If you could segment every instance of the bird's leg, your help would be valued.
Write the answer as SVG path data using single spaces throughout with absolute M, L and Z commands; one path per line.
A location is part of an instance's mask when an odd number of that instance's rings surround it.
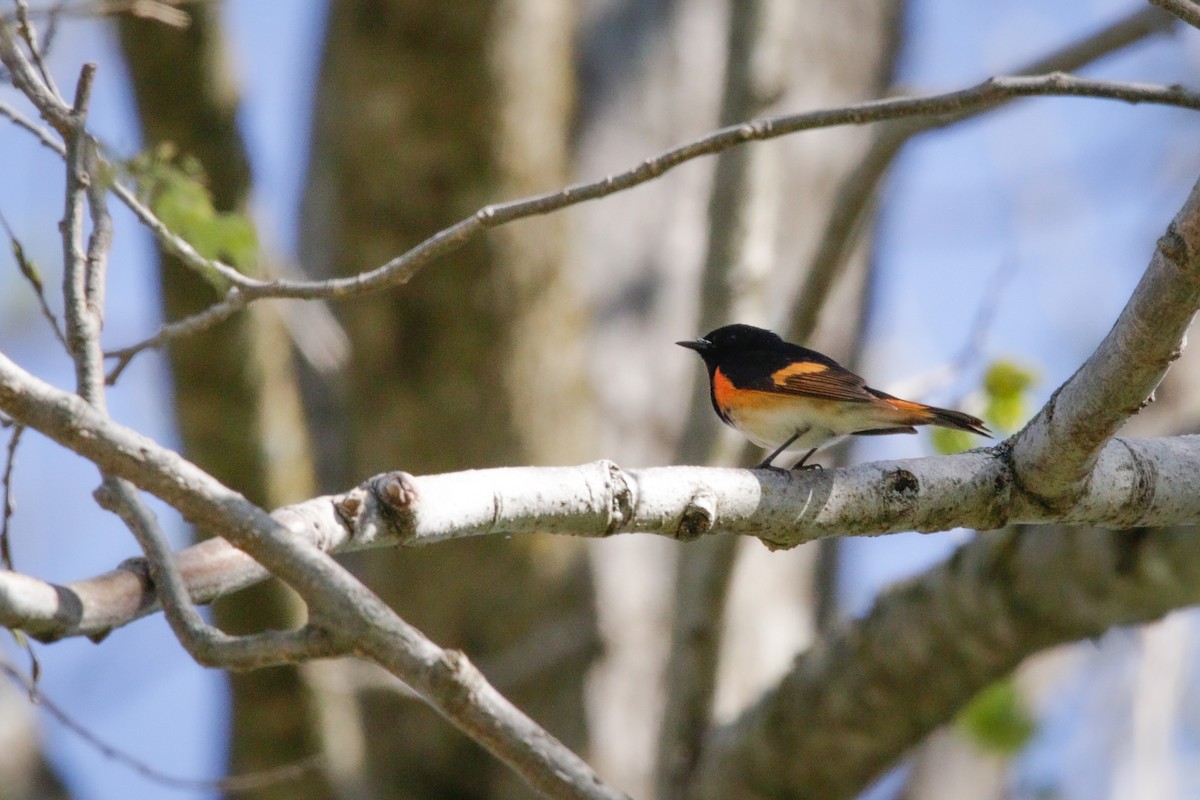
M 794 470 L 799 470 L 824 469 L 820 464 L 814 464 L 805 466 L 805 462 L 816 452 L 817 448 L 813 448 L 806 453 L 792 468 Z
M 756 468 L 759 469 L 777 469 L 772 466 L 771 462 L 783 452 L 801 436 L 803 432 L 797 432 L 788 439 L 763 460 Z M 807 454 L 804 459 L 807 459 Z

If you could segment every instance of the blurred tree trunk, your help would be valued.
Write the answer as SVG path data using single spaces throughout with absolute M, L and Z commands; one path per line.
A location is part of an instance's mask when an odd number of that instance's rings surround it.
M 575 254 L 595 312 L 593 378 L 600 392 L 602 451 L 622 464 L 667 464 L 677 451 L 690 461 L 713 458 L 728 464 L 742 454 L 742 439 L 730 434 L 715 457 L 710 443 L 723 428 L 712 412 L 699 363 L 671 343 L 727 322 L 750 322 L 788 333 L 791 302 L 810 265 L 837 190 L 868 145 L 869 131 L 840 128 L 749 146 L 674 172 L 615 201 L 586 210 Z M 888 82 L 897 30 L 897 2 L 737 3 L 708 0 L 684 4 L 597 4 L 586 26 L 579 178 L 595 177 L 724 124 L 751 116 L 832 106 L 878 96 Z M 662 685 L 673 691 L 677 675 L 662 673 L 671 615 L 669 588 L 676 550 L 667 543 L 636 538 L 594 543 L 599 599 L 608 656 L 597 672 L 594 710 L 603 739 L 596 742 L 597 763 L 637 796 L 650 796 Z M 757 543 L 702 542 L 687 545 L 688 555 L 718 563 L 733 556 L 704 550 L 740 552 L 731 588 L 715 700 L 718 717 L 733 714 L 780 674 L 811 637 L 814 546 L 770 555 Z M 863 235 L 814 335 L 807 343 L 842 360 L 852 360 L 864 315 L 868 249 Z M 726 53 L 726 43 L 741 39 L 747 52 Z M 751 28 L 731 37 L 730 21 Z M 688 597 L 687 587 L 678 587 L 676 601 Z M 676 451 L 681 426 L 685 442 Z M 690 624 L 687 636 L 702 634 Z
M 63 800 L 70 795 L 45 759 L 36 727 L 32 704 L 28 695 L 20 690 L 5 676 L 0 676 L 0 787 L 4 787 L 0 794 L 7 800 Z
M 322 275 L 348 275 L 380 264 L 490 201 L 559 187 L 566 179 L 566 155 L 574 98 L 572 5 L 523 0 L 428 3 L 411 0 L 336 0 L 331 4 L 316 104 L 301 246 L 310 269 Z M 321 480 L 327 489 L 388 469 L 432 472 L 517 463 L 571 463 L 593 455 L 579 341 L 583 321 L 564 257 L 565 216 L 559 215 L 513 225 L 431 265 L 403 289 L 342 304 L 338 310 L 354 345 L 350 371 L 340 386 L 313 387 L 312 400 L 323 425 Z M 462 541 L 424 550 L 377 552 L 353 563 L 373 587 L 406 618 L 444 646 L 463 649 L 510 698 L 571 747 L 584 748 L 583 679 L 596 646 L 590 580 L 579 543 L 523 537 L 513 540 Z M 506 769 L 412 698 L 378 692 L 361 703 L 370 791 L 382 798 L 492 798 L 529 796 Z
M 275 310 L 260 303 L 209 332 L 177 341 L 167 352 L 173 379 L 177 424 L 186 457 L 267 509 L 312 495 L 316 487 L 289 342 Z M 193 23 L 184 31 L 129 16 L 121 16 L 118 25 L 122 50 L 130 71 L 146 149 L 170 142 L 181 156 L 195 156 L 202 168 L 217 211 L 245 212 L 251 174 L 245 149 L 236 126 L 237 92 L 225 58 L 217 5 L 199 4 L 187 8 Z M 230 674 L 232 694 L 232 729 L 229 771 L 234 774 L 289 763 L 311 754 L 318 748 L 309 723 L 307 696 L 293 667 Z M 230 633 L 295 626 L 304 613 L 292 592 L 274 581 L 223 600 L 214 607 L 218 624 Z M 212 287 L 172 258 L 159 253 L 165 319 L 177 320 L 216 300 Z M 319 779 L 265 788 L 252 797 L 323 797 L 326 792 Z

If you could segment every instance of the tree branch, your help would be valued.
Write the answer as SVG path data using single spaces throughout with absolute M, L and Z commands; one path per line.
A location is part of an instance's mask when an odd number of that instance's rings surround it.
M 758 119 L 725 128 L 648 159 L 637 166 L 599 180 L 568 187 L 560 191 L 484 207 L 377 268 L 349 277 L 318 281 L 263 281 L 221 273 L 244 293 L 245 304 L 269 297 L 304 298 L 343 298 L 403 285 L 427 264 L 454 251 L 491 229 L 527 217 L 542 215 L 620 192 L 657 178 L 684 163 L 754 141 L 764 141 L 806 130 L 925 116 L 937 117 L 983 111 L 1021 97 L 1048 96 L 1069 96 L 1113 99 L 1131 103 L 1155 103 L 1200 111 L 1200 96 L 1183 88 L 1092 80 L 1058 73 L 1038 76 L 994 78 L 969 89 L 943 94 L 871 101 L 841 108 Z M 137 347 L 157 346 L 190 330 L 183 319 L 171 330 L 164 329 Z M 174 253 L 195 269 L 202 269 L 181 251 Z M 161 239 L 164 233 L 155 228 L 162 241 L 174 246 L 174 240 Z M 221 318 L 238 310 L 224 307 Z M 203 261 L 203 268 L 212 268 L 215 262 Z
M 856 167 L 844 180 L 828 215 L 825 230 L 790 315 L 791 323 L 788 339 L 805 343 L 815 330 L 826 298 L 847 259 L 880 183 L 898 154 L 909 140 L 923 133 L 944 128 L 972 118 L 1006 104 L 1002 102 L 963 111 L 949 117 L 933 117 L 897 120 L 879 127 L 870 147 Z M 1082 39 L 1032 62 L 1015 71 L 1014 75 L 1031 76 L 1074 71 L 1152 35 L 1170 30 L 1176 22 L 1171 16 L 1155 9 L 1141 9 Z
M 729 126 L 651 158 L 626 171 L 558 191 L 516 201 L 486 206 L 381 266 L 354 276 L 322 281 L 257 281 L 242 277 L 239 283 L 251 301 L 265 297 L 328 298 L 346 297 L 403 284 L 430 261 L 455 250 L 484 231 L 519 219 L 547 214 L 580 203 L 605 197 L 652 180 L 687 162 L 753 141 L 763 141 L 811 129 L 867 124 L 888 119 L 956 114 L 975 109 L 989 108 L 1016 98 L 1039 96 L 1067 96 L 1112 99 L 1135 104 L 1150 103 L 1200 110 L 1200 95 L 1182 87 L 1103 81 L 1056 73 L 1039 76 L 995 77 L 968 89 L 929 96 L 875 100 L 846 107 L 764 118 Z
M 983 535 L 959 549 L 949 561 L 880 597 L 868 617 L 840 629 L 799 658 L 788 675 L 740 718 L 712 734 L 689 795 L 697 800 L 763 800 L 780 797 L 831 799 L 853 797 L 906 750 L 954 715 L 976 692 L 1009 673 L 1024 657 L 1045 648 L 1098 635 L 1111 626 L 1153 620 L 1172 609 L 1200 602 L 1200 541 L 1191 530 L 1086 531 L 1028 528 Z
M 94 179 L 89 170 L 89 149 L 92 144 L 86 132 L 85 122 L 96 69 L 95 64 L 84 64 L 77 84 L 75 100 L 70 113 L 71 126 L 64 136 L 66 143 L 65 211 L 60 227 L 63 246 L 63 294 L 67 346 L 75 366 L 77 391 L 85 400 L 103 411 L 105 407 L 103 376 L 103 354 L 99 343 L 107 253 L 112 231 L 101 191 L 90 191 Z M 89 196 L 100 199 L 100 205 L 91 204 L 93 230 L 86 252 L 83 243 L 83 217 Z
M 1121 100 L 1130 103 L 1153 103 L 1200 110 L 1200 95 L 1180 87 L 1093 80 L 1057 73 L 993 78 L 968 89 L 935 95 L 877 100 L 839 108 L 764 118 L 729 126 L 648 159 L 637 166 L 602 179 L 519 200 L 486 206 L 377 268 L 348 277 L 318 281 L 286 280 L 265 281 L 245 276 L 229 265 L 201 257 L 189 244 L 174 234 L 124 186 L 114 181 L 113 192 L 155 233 L 163 247 L 201 275 L 216 275 L 242 292 L 242 299 L 233 304 L 228 296 L 219 302 L 220 311 L 201 311 L 204 321 L 179 320 L 152 337 L 119 353 L 124 362 L 142 350 L 206 327 L 236 312 L 241 306 L 265 298 L 341 298 L 403 285 L 428 263 L 454 251 L 490 229 L 523 218 L 547 214 L 580 203 L 602 198 L 647 182 L 691 160 L 724 151 L 752 141 L 763 141 L 805 130 L 919 117 L 941 117 L 976 113 L 1025 96 L 1073 96 Z M 14 83 L 34 103 L 42 117 L 66 137 L 70 124 L 70 109 L 56 99 L 17 46 L 7 26 L 0 23 L 0 61 L 12 72 Z M 43 144 L 58 149 L 35 130 Z
M 1194 28 L 1200 28 L 1200 7 L 1189 0 L 1149 0 L 1151 4 L 1166 10 Z
M 230 794 L 261 789 L 288 781 L 299 780 L 324 765 L 322 756 L 313 756 L 294 763 L 214 780 L 191 779 L 167 773 L 102 739 L 73 718 L 56 703 L 41 693 L 35 682 L 7 663 L 0 661 L 0 672 L 6 675 L 32 698 L 33 702 L 104 758 L 122 765 L 149 781 L 167 788 Z
M 1055 394 L 1013 442 L 1012 461 L 1016 479 L 1039 502 L 1052 509 L 1068 507 L 1084 491 L 1094 464 L 1113 433 L 1145 404 L 1181 350 L 1181 341 L 1200 303 L 1200 183 L 1196 184 L 1184 205 L 1157 244 L 1150 264 L 1109 334 L 1090 357 Z
M 152 583 L 172 630 L 188 652 L 197 662 L 207 666 L 246 670 L 285 663 L 294 663 L 346 653 L 325 631 L 310 625 L 295 631 L 271 631 L 254 635 L 231 636 L 205 622 L 192 603 L 187 586 L 155 517 L 128 482 L 108 477 L 96 493 L 97 502 L 103 507 L 119 515 L 134 535 L 145 554 Z
M 1121 529 L 1137 526 L 1200 523 L 1200 498 L 1192 478 L 1200 468 L 1200 436 L 1157 439 L 1114 439 L 1102 452 L 1086 492 L 1070 510 L 1054 512 L 1022 492 L 1011 479 L 1006 446 L 958 454 L 785 475 L 769 471 L 671 466 L 627 471 L 605 461 L 573 468 L 504 468 L 416 477 L 394 472 L 376 476 L 346 494 L 316 498 L 277 510 L 273 515 L 282 537 L 327 552 L 397 545 L 421 545 L 467 537 L 542 532 L 593 537 L 625 532 L 651 533 L 687 541 L 709 531 L 756 536 L 772 547 L 791 547 L 817 538 L 971 527 L 986 530 L 1019 523 L 1059 523 Z M 44 639 L 78 635 L 96 636 L 154 610 L 152 590 L 126 569 L 67 586 L 53 586 L 16 573 L 0 573 L 0 623 Z M 267 572 L 226 542 L 214 538 L 179 553 L 180 570 L 193 602 L 205 602 L 265 578 Z M 130 448 L 156 469 L 176 455 L 147 448 L 83 418 L 74 432 L 42 431 L 91 459 L 81 444 L 101 438 L 97 448 Z M 164 485 L 192 485 L 191 465 L 186 469 L 169 468 L 166 481 L 147 480 L 145 488 L 168 499 Z M 215 518 L 216 512 L 206 515 L 208 531 L 245 538 L 235 530 L 255 523 Z M 0 356 L 0 406 L 22 419 L 29 419 L 7 394 L 4 360 Z M 144 479 L 144 469 L 113 461 L 113 473 Z
M 104 473 L 132 481 L 180 510 L 191 523 L 222 534 L 295 589 L 305 600 L 315 621 L 331 636 L 330 649 L 348 650 L 377 662 L 418 691 L 428 703 L 513 769 L 534 788 L 552 797 L 623 798 L 622 794 L 603 784 L 587 764 L 538 726 L 487 683 L 461 653 L 443 650 L 398 616 L 346 570 L 301 535 L 307 528 L 289 529 L 281 519 L 300 526 L 313 512 L 327 519 L 337 513 L 326 497 L 315 511 L 301 507 L 274 518 L 175 453 L 118 424 L 75 395 L 57 389 L 29 375 L 0 354 L 0 407 L 19 421 L 34 419 L 32 426 L 97 464 Z M 0 588 L 0 617 L 32 619 L 49 605 L 57 616 L 77 614 L 80 609 L 56 587 L 6 572 L 15 579 Z

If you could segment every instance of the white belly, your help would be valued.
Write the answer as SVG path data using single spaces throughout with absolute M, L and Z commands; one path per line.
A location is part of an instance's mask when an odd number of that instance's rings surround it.
M 815 411 L 800 420 L 793 409 L 747 408 L 729 416 L 734 426 L 755 444 L 765 449 L 773 450 L 794 435 L 800 434 L 786 452 L 797 451 L 806 451 L 831 445 L 857 430 L 863 430 L 873 426 L 840 411 L 840 407 L 831 405 L 830 411 Z

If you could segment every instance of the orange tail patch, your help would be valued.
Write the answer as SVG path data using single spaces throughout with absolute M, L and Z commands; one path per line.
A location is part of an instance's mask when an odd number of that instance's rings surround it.
M 905 412 L 904 422 L 911 425 L 932 425 L 961 430 L 990 437 L 991 433 L 981 419 L 955 410 L 945 409 L 883 395 L 880 399 L 899 411 Z

